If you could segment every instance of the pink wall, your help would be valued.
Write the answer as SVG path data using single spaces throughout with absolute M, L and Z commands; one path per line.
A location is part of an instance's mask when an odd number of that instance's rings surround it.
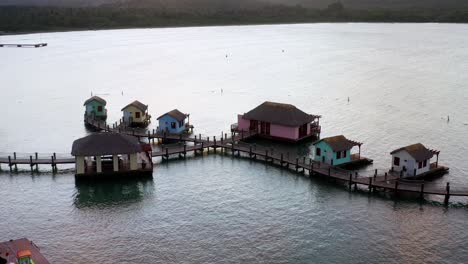
M 299 131 L 298 127 L 288 127 L 279 125 L 271 124 L 270 130 L 270 134 L 271 136 L 283 138 L 295 140 L 298 139 Z
M 250 124 L 250 120 L 246 119 L 243 119 L 242 116 L 244 115 L 239 114 L 238 117 L 238 129 L 241 130 L 249 131 Z
M 272 124 L 271 123 L 270 130 L 270 136 L 288 139 L 295 140 L 297 140 L 299 135 L 299 128 L 297 127 L 289 127 L 280 125 Z M 248 131 L 250 127 L 250 120 L 242 118 L 242 115 L 238 115 L 238 129 Z M 260 130 L 260 121 L 258 129 Z

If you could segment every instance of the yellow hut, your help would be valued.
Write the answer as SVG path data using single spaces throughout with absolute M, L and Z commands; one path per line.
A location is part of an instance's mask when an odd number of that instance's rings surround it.
M 134 101 L 123 108 L 122 107 L 123 116 L 123 120 L 122 118 L 123 123 L 129 126 L 146 127 L 150 122 L 151 117 L 148 113 L 148 105 L 146 105 L 142 103 L 137 100 Z

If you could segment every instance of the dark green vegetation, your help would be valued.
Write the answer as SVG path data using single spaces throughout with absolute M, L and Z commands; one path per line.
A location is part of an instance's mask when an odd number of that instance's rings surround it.
M 110 4 L 98 6 L 74 7 L 38 7 L 8 6 L 0 7 L 0 31 L 11 32 L 52 31 L 82 29 L 99 29 L 145 27 L 194 26 L 203 25 L 265 24 L 276 23 L 332 22 L 451 22 L 461 23 L 468 22 L 468 8 L 428 8 L 414 7 L 410 8 L 362 9 L 350 9 L 339 2 L 330 4 L 324 8 L 304 7 L 300 5 L 294 6 L 255 2 L 244 0 L 234 2 L 217 2 L 213 5 L 208 0 L 195 6 L 186 5 L 172 6 L 156 5 L 150 1 L 127 2 L 123 4 Z

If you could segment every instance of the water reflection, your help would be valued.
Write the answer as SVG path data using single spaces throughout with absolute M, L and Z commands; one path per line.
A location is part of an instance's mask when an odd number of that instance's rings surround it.
M 77 208 L 91 207 L 100 206 L 98 207 L 119 205 L 123 204 L 140 202 L 147 196 L 152 194 L 154 189 L 152 178 L 145 178 L 143 179 L 121 179 L 113 181 L 99 181 L 95 182 L 85 181 L 75 181 L 76 192 L 75 195 L 74 203 Z

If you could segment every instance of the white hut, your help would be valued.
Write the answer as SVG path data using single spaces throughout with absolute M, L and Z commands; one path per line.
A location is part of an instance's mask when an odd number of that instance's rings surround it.
M 107 174 L 128 174 L 131 172 L 136 172 L 142 175 L 146 173 L 152 173 L 153 167 L 151 159 L 151 147 L 145 144 L 141 145 L 137 138 L 129 135 L 105 132 L 103 133 L 96 133 L 74 141 L 71 153 L 75 157 L 76 167 L 76 176 L 89 176 Z
M 434 165 L 437 167 L 439 151 L 427 149 L 422 143 L 415 144 L 400 148 L 395 150 L 390 153 L 392 156 L 392 171 L 400 172 L 400 175 L 410 177 L 418 176 L 431 170 L 431 165 L 430 161 L 434 154 L 437 155 L 437 161 Z

